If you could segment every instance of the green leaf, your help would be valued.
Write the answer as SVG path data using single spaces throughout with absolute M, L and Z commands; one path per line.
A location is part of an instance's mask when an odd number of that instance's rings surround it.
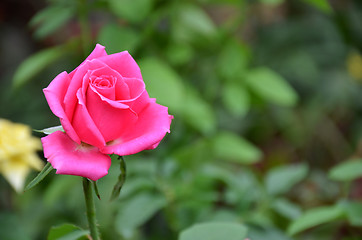
M 274 224 L 270 224 L 272 225 L 269 225 L 261 227 L 256 226 L 254 227 L 250 227 L 248 233 L 248 239 L 253 240 L 296 240 L 287 236 L 286 233 L 285 233 L 278 228 L 271 226 Z
M 111 195 L 111 199 L 109 200 L 113 200 L 118 197 L 126 179 L 126 165 L 123 157 L 121 156 L 119 156 L 120 164 L 120 174 L 116 183 L 114 187 Z
M 59 238 L 55 238 L 58 240 L 89 240 L 89 231 L 87 230 L 78 230 L 67 234 Z
M 25 191 L 29 190 L 35 186 L 45 178 L 53 169 L 53 168 L 49 162 L 44 166 L 44 167 L 40 173 L 25 187 Z
M 292 106 L 296 104 L 298 97 L 295 91 L 288 83 L 284 78 L 275 72 L 267 68 L 262 67 L 251 70 L 246 77 L 246 81 L 250 88 L 263 99 L 279 105 L 286 106 Z
M 211 40 L 215 37 L 217 32 L 214 24 L 208 15 L 200 8 L 195 5 L 189 4 L 184 4 L 177 7 L 178 12 L 172 28 L 175 41 L 184 43 L 185 42 L 193 42 L 199 40 Z
M 253 145 L 243 138 L 237 135 L 230 132 L 222 132 L 218 134 L 213 138 L 213 147 L 215 156 L 223 160 L 231 161 L 240 163 L 245 164 L 251 164 L 259 161 L 262 155 L 261 151 Z
M 138 177 L 130 178 L 127 180 L 127 184 L 125 184 L 122 188 L 122 196 L 121 194 L 122 199 L 128 198 L 130 196 L 137 194 L 138 192 L 147 191 L 154 189 L 155 186 L 153 181 L 147 176 L 141 176 L 143 177 Z
M 293 222 L 291 224 L 288 228 L 288 233 L 292 235 L 296 234 L 303 231 L 321 224 L 335 221 L 344 217 L 345 213 L 343 209 L 341 207 L 334 205 L 336 206 L 321 207 L 315 208 L 308 211 L 304 213 L 301 217 L 297 219 Z
M 34 34 L 36 38 L 40 39 L 44 38 L 53 33 L 58 29 L 61 27 L 69 20 L 73 17 L 75 12 L 75 8 L 68 6 L 64 6 L 54 5 L 56 6 L 51 6 L 41 11 L 31 20 L 30 25 L 34 27 L 34 26 L 38 25 L 38 27 L 35 32 Z
M 13 79 L 13 88 L 17 88 L 21 86 L 26 83 L 34 77 L 48 66 L 61 57 L 65 53 L 61 48 L 57 47 L 55 48 L 51 48 L 40 51 L 29 57 L 20 64 L 15 73 Z
M 35 132 L 38 132 L 43 133 L 47 135 L 51 134 L 52 133 L 57 131 L 61 131 L 64 132 L 64 130 L 62 126 L 63 125 L 58 125 L 60 126 L 56 126 L 47 128 L 40 130 L 36 130 L 34 129 Z
M 228 83 L 223 86 L 222 93 L 222 99 L 223 103 L 228 110 L 232 113 L 236 115 L 241 116 L 245 115 L 249 109 L 250 105 L 249 101 L 249 96 L 246 90 L 241 86 L 237 84 L 233 83 Z
M 100 201 L 101 199 L 100 194 L 98 188 L 97 181 L 93 181 L 91 180 L 94 190 L 95 194 Z
M 48 235 L 48 236 L 47 240 L 86 240 L 88 239 L 89 231 L 85 230 L 83 230 L 80 228 L 74 225 L 70 224 L 63 224 L 63 225 L 52 227 Z
M 221 51 L 218 61 L 217 69 L 220 76 L 228 80 L 238 80 L 245 71 L 248 63 L 248 57 L 245 49 L 241 46 L 242 45 L 235 40 L 233 41 L 229 41 L 226 43 Z
M 191 60 L 194 55 L 194 51 L 192 47 L 188 44 L 175 42 L 176 43 L 172 43 L 166 48 L 165 49 L 165 53 L 170 63 L 176 65 L 180 65 L 185 64 L 191 61 Z
M 247 232 L 247 228 L 241 224 L 235 223 L 217 223 L 211 222 L 213 223 L 203 223 L 194 225 L 187 229 L 182 231 L 179 236 L 178 240 L 198 240 L 202 239 L 213 240 L 244 240 L 246 236 Z
M 109 5 L 109 9 L 113 12 L 119 17 L 129 21 L 133 23 L 138 23 L 145 19 L 149 14 L 151 11 L 153 7 L 153 0 L 108 0 Z
M 333 10 L 331 6 L 328 1 L 329 0 L 303 0 L 304 2 L 308 4 L 325 13 L 331 13 Z
M 236 167 L 237 172 L 228 170 L 228 174 L 225 173 L 224 180 L 228 185 L 229 187 L 226 188 L 225 199 L 227 203 L 241 207 L 243 209 L 248 209 L 262 198 L 265 196 L 265 191 L 263 187 L 259 182 L 259 180 L 255 174 L 250 168 L 246 168 L 242 171 Z
M 280 214 L 289 219 L 297 219 L 302 213 L 301 209 L 298 205 L 291 202 L 287 199 L 283 198 L 279 198 L 275 200 L 272 205 L 273 209 Z
M 98 36 L 98 42 L 103 45 L 107 47 L 107 52 L 111 54 L 111 53 L 115 53 L 126 50 L 132 53 L 136 49 L 140 42 L 140 36 L 134 29 L 123 26 L 124 27 L 114 24 L 108 24 L 102 28 Z
M 362 226 L 362 202 L 355 202 L 347 201 L 349 202 L 342 203 L 342 207 L 345 209 L 349 223 L 353 226 L 360 227 Z
M 340 163 L 340 164 L 332 168 L 329 172 L 329 177 L 334 180 L 341 181 L 352 181 L 361 177 L 362 177 L 362 159 L 353 159 L 348 161 Z
M 116 228 L 119 233 L 126 238 L 129 238 L 133 236 L 135 230 L 143 224 L 153 216 L 157 212 L 166 205 L 166 201 L 164 197 L 160 195 L 151 194 L 150 193 L 143 192 L 131 198 L 126 201 L 123 200 L 115 221 Z
M 156 98 L 158 103 L 163 105 L 168 106 L 171 112 L 181 112 L 184 102 L 184 88 L 183 81 L 177 73 L 165 63 L 156 58 L 148 58 L 142 60 L 138 62 L 146 85 L 146 88 L 151 97 Z
M 210 145 L 209 140 L 208 142 L 206 138 L 201 138 L 186 144 L 185 144 L 177 150 L 173 152 L 172 157 L 176 158 L 179 164 L 184 168 L 192 168 L 197 165 L 198 166 L 208 161 L 214 157 L 211 151 L 210 150 Z
M 293 165 L 276 167 L 270 170 L 267 174 L 265 178 L 265 182 L 266 188 L 269 194 L 275 195 L 282 194 L 287 192 L 296 184 L 302 180 L 307 176 L 308 172 L 308 166 L 304 164 L 296 164 L 298 165 Z
M 283 3 L 285 0 L 259 0 L 260 2 L 273 6 L 275 6 Z
M 196 90 L 191 87 L 189 87 L 182 102 L 183 104 L 183 116 L 186 122 L 197 130 L 205 134 L 209 134 L 215 131 L 217 123 L 215 114 L 211 105 L 202 98 Z

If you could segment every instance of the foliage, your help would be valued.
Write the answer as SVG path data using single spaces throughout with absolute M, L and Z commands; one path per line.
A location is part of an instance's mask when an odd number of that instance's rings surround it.
M 362 233 L 361 157 L 362 110 L 360 77 L 362 44 L 362 7 L 360 1 L 294 0 L 225 1 L 213 0 L 167 1 L 161 0 L 77 0 L 52 0 L 38 6 L 29 24 L 22 27 L 22 31 L 33 34 L 26 42 L 33 54 L 19 44 L 19 51 L 25 52 L 1 78 L 0 113 L 2 117 L 28 124 L 35 129 L 45 129 L 35 133 L 40 137 L 55 130 L 43 128 L 60 125 L 58 120 L 51 115 L 41 91 L 61 71 L 70 71 L 82 61 L 84 48 L 89 52 L 97 42 L 105 45 L 108 53 L 128 50 L 139 64 L 149 95 L 168 108 L 174 117 L 170 132 L 156 150 L 125 157 L 127 168 L 127 178 L 121 188 L 117 188 L 113 202 L 109 200 L 115 183 L 125 181 L 120 172 L 119 161 L 114 157 L 109 174 L 97 182 L 101 200 L 96 199 L 98 220 L 103 239 L 157 240 L 162 239 L 245 239 L 256 240 L 359 239 Z M 32 189 L 18 196 L 0 178 L 0 239 L 58 239 L 51 236 L 60 236 L 64 239 L 84 239 L 87 235 L 80 178 L 56 175 L 46 168 Z M 9 65 L 17 55 L 15 51 L 3 57 Z

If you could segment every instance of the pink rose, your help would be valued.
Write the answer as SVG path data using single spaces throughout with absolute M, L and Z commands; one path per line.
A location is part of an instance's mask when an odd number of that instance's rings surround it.
M 96 180 L 106 175 L 111 164 L 111 160 L 108 154 L 129 155 L 148 149 L 154 149 L 170 129 L 172 116 L 168 114 L 168 108 L 156 103 L 155 99 L 150 98 L 146 90 L 139 67 L 127 51 L 108 55 L 103 46 L 97 44 L 93 51 L 82 64 L 69 74 L 65 72 L 60 73 L 43 91 L 52 112 L 59 117 L 65 133 L 58 131 L 42 138 L 42 142 L 45 156 L 55 169 L 57 174 L 63 174 L 83 176 L 92 180 Z

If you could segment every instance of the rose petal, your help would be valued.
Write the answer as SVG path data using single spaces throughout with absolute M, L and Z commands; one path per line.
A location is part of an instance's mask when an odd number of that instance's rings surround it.
M 105 142 L 111 141 L 119 137 L 128 127 L 133 125 L 137 120 L 137 114 L 130 109 L 127 105 L 103 98 L 91 87 L 87 90 L 87 108 L 90 115 L 96 126 L 99 130 L 104 138 Z M 113 102 L 113 104 L 109 104 L 108 102 Z
M 141 95 L 131 100 L 127 101 L 119 101 L 128 106 L 129 106 L 132 111 L 136 113 L 140 113 L 145 107 L 147 107 L 150 102 L 152 102 L 152 100 L 149 96 L 146 90 L 144 90 L 141 94 Z
M 101 148 L 105 145 L 105 140 L 102 135 L 100 131 L 95 124 L 94 120 L 93 120 L 85 103 L 84 97 L 80 88 L 77 93 L 78 103 L 75 110 L 72 123 L 74 128 L 82 142 Z
M 130 97 L 130 90 L 128 86 L 123 79 L 123 78 L 119 73 L 107 66 L 95 70 L 90 73 L 92 75 L 89 77 L 98 76 L 110 76 L 114 77 L 116 81 L 114 85 L 114 92 L 116 96 L 116 99 L 112 99 L 108 96 L 104 94 L 100 94 L 112 100 L 115 100 L 120 96 L 125 99 L 129 99 Z
M 92 60 L 103 56 L 107 56 L 108 55 L 105 50 L 105 47 L 99 44 L 96 44 L 95 48 L 91 53 L 80 65 L 82 65 L 84 62 Z M 78 68 L 76 68 L 76 69 L 72 71 L 69 75 L 71 79 Z
M 105 47 L 99 44 L 96 44 L 95 48 L 94 49 L 90 54 L 85 60 L 85 61 L 89 60 L 89 61 L 94 59 L 99 58 L 103 56 L 107 56 L 108 55 L 105 50 Z
M 123 76 L 121 77 L 132 78 L 137 78 L 142 79 L 140 68 L 132 57 L 127 51 L 123 51 L 123 52 L 113 54 L 105 56 L 98 58 L 98 60 L 106 64 L 111 68 L 118 72 Z
M 80 144 L 80 139 L 76 133 L 70 122 L 70 120 L 67 116 L 64 110 L 64 107 L 62 103 L 62 99 L 63 99 L 70 81 L 69 75 L 65 72 L 63 72 L 58 75 L 55 78 L 49 85 L 47 88 L 43 89 L 44 94 L 47 100 L 49 106 L 51 110 L 56 116 L 60 118 L 61 123 L 64 129 L 72 140 Z
M 105 66 L 105 64 L 99 61 L 95 60 L 90 60 L 92 61 L 86 61 L 81 64 L 76 70 L 72 77 L 65 95 L 63 99 L 64 106 L 65 112 L 68 117 L 70 121 L 72 121 L 72 117 L 74 113 L 77 102 L 78 102 L 76 94 L 78 90 L 79 89 L 85 86 L 87 87 L 88 83 L 85 85 L 83 84 L 84 78 L 87 74 L 89 70 L 93 70 L 99 68 L 101 68 Z
M 111 159 L 108 155 L 100 153 L 97 148 L 90 146 L 82 146 L 77 144 L 73 141 L 64 133 L 60 131 L 57 131 L 41 139 L 44 151 L 44 155 L 48 160 L 52 164 L 53 168 L 57 169 L 56 173 L 58 174 L 73 175 L 86 177 L 94 181 L 106 175 L 111 164 Z
M 144 110 L 139 113 L 139 117 L 137 122 L 133 125 L 128 127 L 126 131 L 116 140 L 112 143 L 104 147 L 99 150 L 103 153 L 109 154 L 114 153 L 120 155 L 127 155 L 134 154 L 143 150 L 155 148 L 159 142 L 160 142 L 167 132 L 170 132 L 170 127 L 171 121 L 173 117 L 170 115 L 168 115 L 168 108 L 153 102 L 150 102 L 148 106 Z
M 143 81 L 143 80 L 136 78 L 124 78 L 124 81 L 127 86 L 129 89 L 129 101 L 137 99 L 145 90 L 145 85 Z M 116 99 L 119 100 L 124 100 L 122 99 L 118 98 Z M 125 100 L 127 100 L 128 99 L 124 99 Z
M 99 76 L 101 77 L 92 76 L 90 82 L 90 86 L 93 90 L 106 98 L 110 99 L 111 100 L 115 100 L 116 96 L 115 89 L 115 83 L 116 79 L 112 76 Z
M 128 84 L 126 86 L 128 89 L 129 85 L 134 89 L 130 89 L 131 98 L 122 100 L 113 100 L 108 98 L 102 94 L 97 89 L 92 86 L 90 86 L 91 89 L 97 94 L 98 94 L 102 101 L 106 102 L 110 105 L 116 108 L 122 109 L 126 109 L 130 107 L 131 107 L 131 109 L 134 113 L 139 112 L 134 110 L 138 110 L 141 111 L 150 101 L 148 94 L 145 90 L 145 86 L 143 81 L 139 79 L 129 79 L 127 78 L 123 80 Z M 120 87 L 116 86 L 116 88 Z M 135 109 L 132 108 L 135 107 Z M 117 89 L 116 90 L 117 93 Z

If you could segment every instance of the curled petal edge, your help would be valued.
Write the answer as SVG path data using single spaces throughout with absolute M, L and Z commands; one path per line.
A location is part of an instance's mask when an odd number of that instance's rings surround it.
M 150 103 L 143 111 L 139 116 L 138 123 L 135 124 L 134 128 L 129 129 L 128 133 L 118 139 L 115 140 L 111 143 L 100 149 L 101 152 L 107 154 L 116 154 L 121 156 L 134 154 L 144 150 L 148 150 L 156 148 L 165 135 L 170 132 L 170 127 L 173 116 L 167 113 L 168 108 L 163 106 L 156 103 Z

